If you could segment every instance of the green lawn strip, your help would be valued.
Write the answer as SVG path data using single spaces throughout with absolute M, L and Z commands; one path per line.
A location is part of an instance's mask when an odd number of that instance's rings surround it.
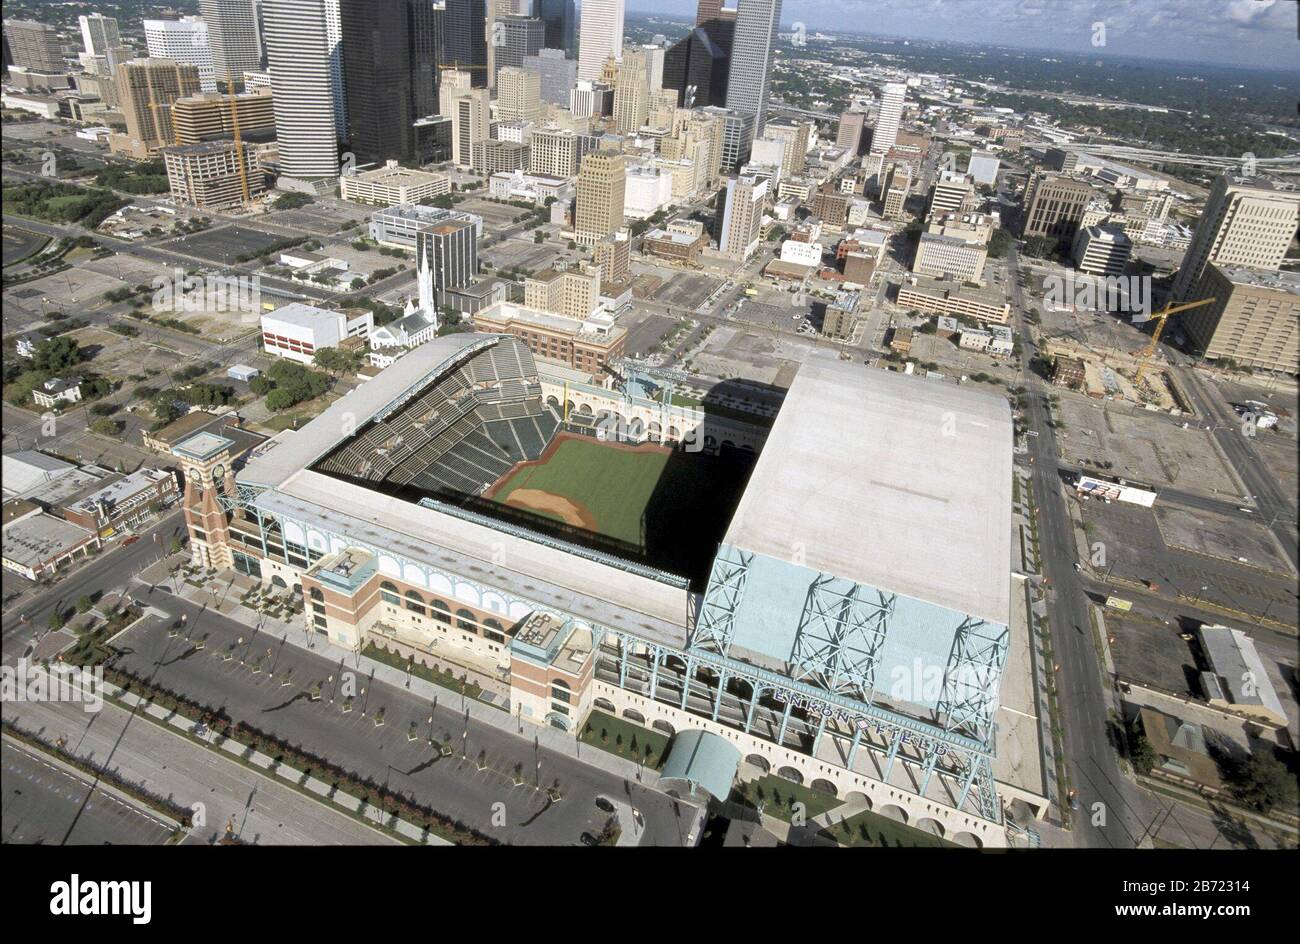
M 823 829 L 820 834 L 849 847 L 913 847 L 954 848 L 958 845 L 871 811 L 863 811 L 833 826 Z
M 463 684 L 466 696 L 479 699 L 483 690 L 478 683 L 471 681 L 462 682 L 450 669 L 434 670 L 416 661 L 412 663 L 398 653 L 371 642 L 362 650 L 362 655 L 404 672 L 409 668 L 412 675 L 456 693 L 460 693 Z
M 581 737 L 582 742 L 630 760 L 644 759 L 646 767 L 656 770 L 661 769 L 671 738 L 667 735 L 627 720 L 614 717 L 598 710 L 591 710 L 583 727 Z
M 788 822 L 792 819 L 794 802 L 801 802 L 804 807 L 804 816 L 808 820 L 843 805 L 844 801 L 828 794 L 797 784 L 774 775 L 768 774 L 755 781 L 741 782 L 733 790 L 730 800 L 755 808 L 760 801 L 764 804 L 763 813 Z

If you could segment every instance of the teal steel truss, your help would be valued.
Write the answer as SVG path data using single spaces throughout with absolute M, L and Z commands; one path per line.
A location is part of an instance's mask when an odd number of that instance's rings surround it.
M 875 679 L 896 597 L 849 581 L 822 574 L 810 585 L 790 659 L 793 677 L 829 691 L 872 704 Z

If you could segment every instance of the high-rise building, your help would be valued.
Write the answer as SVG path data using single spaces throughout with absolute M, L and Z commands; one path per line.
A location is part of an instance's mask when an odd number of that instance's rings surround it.
M 781 141 L 783 150 L 781 165 L 783 174 L 794 175 L 802 174 L 807 166 L 807 153 L 810 142 L 811 126 L 808 122 L 784 121 L 779 123 L 768 124 L 763 133 L 764 137 Z
M 723 214 L 718 240 L 720 253 L 728 259 L 739 262 L 747 261 L 759 245 L 763 205 L 768 194 L 769 182 L 752 176 L 732 177 L 727 181 Z M 741 10 L 743 15 L 743 0 Z
M 614 87 L 613 115 L 617 132 L 622 134 L 635 133 L 646 123 L 650 102 L 650 89 L 646 54 L 643 49 L 630 47 L 623 52 L 622 60 L 617 64 L 617 76 Z
M 358 165 L 380 164 L 389 159 L 412 161 L 417 157 L 415 122 L 437 112 L 436 77 L 432 8 L 430 0 L 340 0 L 343 41 L 343 68 L 348 120 L 348 145 Z
M 522 67 L 524 58 L 537 55 L 544 46 L 544 28 L 541 20 L 529 17 L 514 15 L 499 16 L 495 24 L 492 40 L 495 73 L 499 76 L 500 70 L 505 67 Z
M 66 67 L 62 51 L 63 46 L 54 27 L 34 21 L 14 20 L 5 20 L 3 24 L 4 42 L 9 55 L 8 64 L 19 66 L 32 71 L 46 73 L 59 73 L 65 71 Z
M 583 156 L 576 186 L 575 217 L 575 240 L 582 245 L 591 245 L 621 229 L 624 223 L 624 205 L 626 182 L 626 164 L 623 155 L 610 152 L 595 152 Z
M 499 69 L 497 77 L 497 117 L 499 121 L 536 120 L 540 111 L 540 77 L 537 73 L 521 68 L 507 66 Z
M 870 151 L 874 154 L 886 154 L 895 146 L 906 96 L 906 85 L 901 83 L 888 83 L 883 87 L 876 122 L 872 131 Z
M 83 41 L 84 50 L 78 58 L 86 72 L 111 78 L 118 64 L 134 57 L 131 50 L 122 44 L 116 18 L 95 14 L 79 16 L 79 25 Z
M 754 129 L 755 116 L 751 113 L 728 108 L 709 106 L 699 109 L 702 114 L 722 122 L 722 150 L 719 165 L 721 172 L 733 172 L 750 160 L 752 143 L 755 136 Z
M 526 278 L 524 303 L 525 307 L 560 315 L 581 321 L 589 318 L 599 303 L 601 283 L 601 270 L 595 265 L 584 264 L 567 269 L 547 269 Z
M 865 112 L 849 110 L 841 113 L 837 129 L 836 146 L 847 148 L 851 154 L 856 155 L 861 153 L 865 127 Z
M 161 151 L 166 169 L 172 197 L 179 203 L 205 210 L 218 210 L 241 206 L 262 196 L 266 191 L 266 177 L 251 146 L 243 141 L 238 144 L 232 140 L 216 140 L 193 144 L 165 147 Z
M 1214 183 L 1173 283 L 1172 298 L 1178 301 L 1196 298 L 1189 292 L 1201 279 L 1207 264 L 1214 263 L 1224 266 L 1243 266 L 1266 270 L 1279 269 L 1297 229 L 1297 217 L 1300 212 L 1300 190 L 1295 185 L 1258 177 L 1245 177 L 1223 174 Z
M 542 20 L 544 27 L 544 48 L 562 50 L 566 58 L 577 61 L 577 14 L 574 0 L 535 0 L 533 7 L 533 15 Z
M 573 177 L 578 171 L 581 161 L 586 154 L 595 149 L 595 137 L 577 133 L 570 129 L 553 126 L 533 129 L 530 141 L 530 173 L 562 178 Z
M 177 99 L 171 109 L 176 145 L 196 144 L 208 140 L 233 136 L 235 119 L 231 112 L 236 108 L 240 132 L 245 133 L 275 127 L 273 93 L 269 88 L 254 92 L 238 94 L 233 97 L 223 93 L 205 93 Z
M 586 80 L 579 78 L 571 92 L 569 109 L 573 118 L 587 118 L 610 115 L 613 107 L 613 90 L 611 86 L 597 81 Z
M 1300 372 L 1300 276 L 1293 272 L 1282 272 L 1210 262 L 1205 265 L 1202 279 L 1188 293 L 1191 298 L 1214 298 L 1213 304 L 1189 310 L 1179 317 L 1179 325 L 1208 360 L 1230 360 L 1239 365 L 1259 370 L 1284 371 L 1294 376 Z
M 488 13 L 488 0 L 446 0 L 444 19 L 443 45 L 446 62 L 469 71 L 473 87 L 485 88 L 488 84 L 488 37 L 486 24 Z
M 1024 221 L 1022 235 L 1027 238 L 1036 236 L 1055 239 L 1059 243 L 1072 245 L 1084 212 L 1095 196 L 1094 188 L 1087 182 L 1066 176 L 1034 174 L 1026 187 Z
M 254 0 L 200 0 L 200 14 L 207 25 L 212 52 L 213 68 L 218 81 L 240 82 L 244 71 L 256 71 L 262 67 L 263 51 Z
M 725 104 L 730 59 L 728 53 L 709 34 L 704 28 L 697 26 L 692 32 L 669 48 L 665 55 L 663 87 L 679 91 L 678 102 L 685 108 L 710 105 L 721 106 Z
M 106 56 L 109 50 L 122 46 L 117 19 L 97 13 L 87 15 L 82 15 L 78 17 L 85 53 L 94 56 Z
M 264 35 L 268 65 L 271 72 L 280 169 L 283 175 L 299 179 L 334 178 L 339 173 L 339 154 L 333 81 L 333 56 L 338 45 L 331 38 L 325 16 L 331 0 L 265 0 L 263 5 Z
M 975 198 L 973 186 L 966 175 L 950 171 L 942 171 L 934 184 L 928 214 L 929 218 L 936 219 L 948 213 L 960 213 L 973 208 Z
M 484 88 L 458 88 L 443 91 L 443 111 L 452 121 L 452 160 L 461 167 L 470 168 L 473 164 L 473 147 L 475 143 L 489 137 L 490 117 L 490 102 L 489 91 Z
M 176 62 L 195 66 L 198 71 L 202 92 L 217 92 L 211 47 L 209 43 L 208 26 L 200 17 L 188 16 L 177 20 L 145 19 L 143 25 L 149 57 L 170 59 Z
M 911 184 L 911 170 L 906 163 L 901 162 L 890 165 L 883 178 L 881 189 L 882 215 L 885 220 L 902 220 L 905 214 L 906 204 Z
M 1085 228 L 1080 226 L 1072 247 L 1072 255 L 1079 272 L 1089 275 L 1112 276 L 1122 275 L 1127 264 L 1132 250 L 1132 242 L 1118 226 L 1096 225 Z
M 146 158 L 163 146 L 176 143 L 172 120 L 172 104 L 180 98 L 195 95 L 200 91 L 199 72 L 193 64 L 182 64 L 170 59 L 145 58 L 118 64 L 115 82 L 119 108 L 125 117 L 126 135 L 115 135 L 110 138 L 110 145 L 114 152 L 140 159 Z
M 567 107 L 570 102 L 570 94 L 575 85 L 577 77 L 577 61 L 567 57 L 562 49 L 542 48 L 535 56 L 526 56 L 522 63 L 522 68 L 537 73 L 540 81 L 539 96 L 541 102 Z
M 726 108 L 754 114 L 753 136 L 760 136 L 764 133 L 775 42 L 781 14 L 782 0 L 738 0 L 735 30 L 731 49 L 726 101 Z
M 417 285 L 420 307 L 431 314 L 443 306 L 446 290 L 467 286 L 477 274 L 476 225 L 472 220 L 449 219 L 420 225 L 415 234 Z
M 582 3 L 580 19 L 578 79 L 595 80 L 599 78 L 609 56 L 621 56 L 623 41 L 625 0 L 586 0 Z

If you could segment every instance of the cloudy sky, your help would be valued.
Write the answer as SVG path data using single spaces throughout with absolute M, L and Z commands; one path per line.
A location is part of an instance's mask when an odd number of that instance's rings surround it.
M 1089 54 L 1147 55 L 1156 58 L 1245 65 L 1300 68 L 1300 43 L 1297 32 L 1299 4 L 1294 0 L 784 0 L 782 21 L 787 26 L 796 21 L 829 31 L 851 21 L 854 30 L 875 35 L 972 42 L 987 42 Z M 630 11 L 693 15 L 697 0 L 626 0 Z M 1092 44 L 1096 23 L 1106 23 L 1104 47 Z

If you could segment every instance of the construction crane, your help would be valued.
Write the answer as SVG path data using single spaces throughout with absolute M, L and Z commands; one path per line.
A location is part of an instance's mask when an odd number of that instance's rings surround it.
M 1168 318 L 1172 315 L 1194 308 L 1213 303 L 1216 299 L 1213 297 L 1205 299 L 1176 305 L 1168 305 L 1153 316 L 1157 321 L 1149 343 L 1139 357 L 1140 362 L 1133 381 L 1135 386 L 1140 383 L 1149 361 L 1154 353 Z
M 228 101 L 230 105 L 233 141 L 235 154 L 242 190 L 243 203 L 245 207 L 251 202 L 251 197 L 244 148 L 242 142 L 238 116 L 238 102 L 235 90 L 236 86 L 233 76 L 227 71 L 225 77 L 226 81 Z

